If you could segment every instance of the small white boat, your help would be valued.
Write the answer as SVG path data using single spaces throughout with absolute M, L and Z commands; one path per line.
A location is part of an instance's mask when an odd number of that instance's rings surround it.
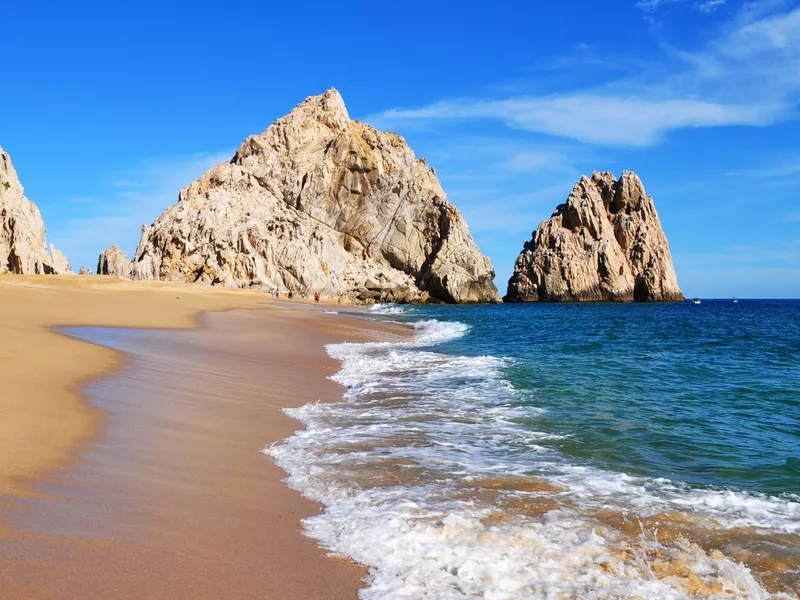
M 701 303 L 700 299 L 696 298 L 695 297 L 692 301 L 693 304 L 697 305 L 701 304 Z
M 733 299 L 732 297 L 732 303 L 737 304 L 739 302 L 738 298 L 734 297 Z

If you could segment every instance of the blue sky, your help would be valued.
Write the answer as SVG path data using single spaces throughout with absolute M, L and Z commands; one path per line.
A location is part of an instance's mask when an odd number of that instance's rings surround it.
M 800 297 L 800 2 L 777 0 L 644 0 L 535 2 L 411 2 L 263 3 L 162 2 L 118 3 L 17 2 L 3 7 L 0 64 L 0 144 L 10 153 L 28 195 L 43 211 L 51 241 L 64 250 L 74 266 L 95 266 L 98 253 L 115 241 L 131 254 L 143 223 L 150 223 L 177 198 L 178 191 L 212 165 L 229 158 L 244 138 L 263 129 L 306 97 L 334 86 L 341 91 L 352 117 L 401 133 L 437 170 L 450 199 L 463 211 L 482 250 L 493 259 L 502 292 L 523 242 L 567 195 L 580 175 L 595 170 L 636 170 L 653 196 L 670 243 L 681 287 L 688 296 Z

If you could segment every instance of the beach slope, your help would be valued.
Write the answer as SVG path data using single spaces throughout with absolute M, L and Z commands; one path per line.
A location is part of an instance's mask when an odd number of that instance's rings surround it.
M 264 446 L 290 435 L 299 425 L 281 413 L 283 407 L 341 399 L 341 387 L 326 378 L 338 367 L 323 350 L 326 343 L 346 340 L 395 339 L 404 332 L 318 311 L 287 309 L 254 292 L 222 290 L 176 284 L 131 282 L 99 277 L 35 278 L 0 278 L 0 302 L 3 306 L 0 416 L 0 490 L 6 500 L 2 506 L 0 585 L 6 598 L 74 598 L 78 597 L 151 598 L 354 598 L 365 571 L 344 559 L 330 558 L 301 532 L 300 519 L 320 509 L 281 484 L 284 474 L 259 452 Z M 79 340 L 53 329 L 65 326 Z M 94 326 L 151 329 L 99 329 Z

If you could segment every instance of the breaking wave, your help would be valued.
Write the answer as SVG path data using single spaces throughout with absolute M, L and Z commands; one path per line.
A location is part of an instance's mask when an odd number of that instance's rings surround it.
M 637 477 L 601 469 L 566 457 L 541 442 L 559 437 L 531 426 L 543 411 L 522 397 L 505 375 L 512 359 L 490 356 L 459 356 L 436 352 L 435 345 L 466 335 L 469 329 L 464 323 L 429 320 L 413 323 L 417 339 L 410 343 L 349 343 L 329 345 L 326 351 L 342 365 L 334 378 L 346 388 L 343 402 L 311 404 L 285 412 L 306 425 L 291 438 L 264 450 L 288 474 L 289 485 L 325 505 L 325 513 L 305 519 L 306 532 L 332 552 L 348 556 L 370 568 L 368 587 L 359 593 L 366 600 L 406 598 L 505 600 L 523 598 L 789 598 L 786 594 L 768 592 L 732 548 L 747 552 L 800 532 L 800 503 L 795 496 L 778 497 L 720 489 L 695 488 L 665 479 Z M 375 306 L 373 312 L 398 308 Z

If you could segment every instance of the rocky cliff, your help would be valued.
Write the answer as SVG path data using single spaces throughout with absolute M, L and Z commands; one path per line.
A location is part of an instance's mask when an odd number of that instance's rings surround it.
M 52 246 L 48 249 L 45 226 L 40 212 L 36 205 L 25 197 L 23 188 L 8 154 L 0 147 L 0 273 L 31 274 L 57 274 L 69 272 L 69 266 L 63 254 Z
M 458 210 L 448 202 L 433 169 L 422 159 L 417 159 L 403 138 L 350 119 L 340 94 L 334 89 L 307 99 L 261 134 L 247 138 L 230 162 L 216 166 L 180 193 L 178 203 L 167 209 L 150 227 L 145 227 L 130 266 L 130 278 L 159 279 L 236 287 L 259 286 L 304 292 L 320 291 L 323 296 L 349 296 L 363 300 L 402 301 L 485 302 L 498 300 L 490 260 L 481 254 Z
M 539 226 L 518 257 L 503 301 L 683 301 L 672 262 L 668 243 L 651 197 L 647 195 L 641 181 L 635 173 L 625 171 L 618 181 L 610 172 L 595 172 L 591 178 L 582 177 L 565 203 L 558 206 L 550 218 Z

